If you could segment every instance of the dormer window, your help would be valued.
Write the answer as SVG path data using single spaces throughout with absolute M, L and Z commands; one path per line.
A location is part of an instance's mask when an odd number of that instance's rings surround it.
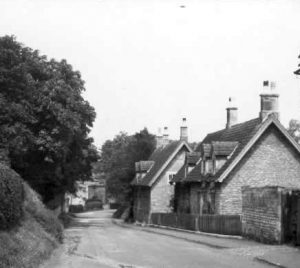
M 211 159 L 207 159 L 205 162 L 205 173 L 208 174 L 212 174 L 213 172 L 213 160 Z

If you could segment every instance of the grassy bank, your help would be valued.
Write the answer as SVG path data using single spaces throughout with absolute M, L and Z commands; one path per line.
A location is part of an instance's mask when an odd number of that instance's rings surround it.
M 45 208 L 44 204 L 40 200 L 37 194 L 24 182 L 24 191 L 23 214 L 22 219 L 18 225 L 8 231 L 0 231 L 0 268 L 6 268 L 10 267 L 17 268 L 31 268 L 38 267 L 39 264 L 50 255 L 54 248 L 57 247 L 62 238 L 63 229 L 61 224 L 52 212 Z

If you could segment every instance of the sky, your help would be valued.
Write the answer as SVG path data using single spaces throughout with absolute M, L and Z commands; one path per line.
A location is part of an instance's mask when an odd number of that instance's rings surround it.
M 300 79 L 293 74 L 300 62 L 298 58 L 300 51 L 300 1 L 281 0 L 135 0 L 0 0 L 0 35 L 15 35 L 18 41 L 52 58 L 59 60 L 66 59 L 75 69 L 80 71 L 85 82 L 86 89 L 84 96 L 96 110 L 97 116 L 91 134 L 98 147 L 121 131 L 133 134 L 146 127 L 155 135 L 159 127 L 168 126 L 171 139 L 179 139 L 179 129 L 182 117 L 187 117 L 190 141 L 200 141 L 207 133 L 224 128 L 226 123 L 226 110 L 229 97 L 233 97 L 238 107 L 239 122 L 258 117 L 260 106 L 259 95 L 262 91 L 262 84 L 264 80 L 276 81 L 276 91 L 279 95 L 280 115 L 282 125 L 287 126 L 290 119 L 300 119 Z

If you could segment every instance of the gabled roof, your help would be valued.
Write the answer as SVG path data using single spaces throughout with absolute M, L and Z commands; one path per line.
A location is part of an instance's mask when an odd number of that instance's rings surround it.
M 198 152 L 191 152 L 186 154 L 186 161 L 185 163 L 174 176 L 172 180 L 173 183 L 176 183 L 181 181 L 184 180 L 187 175 L 189 169 L 187 168 L 190 167 L 194 167 L 201 159 L 201 154 Z
M 261 122 L 261 118 L 257 118 L 240 124 L 235 125 L 228 129 L 224 129 L 207 135 L 204 139 L 202 143 L 211 143 L 215 141 L 234 141 L 239 143 L 232 155 L 226 162 L 217 172 L 216 174 L 205 175 L 201 174 L 201 165 L 197 165 L 188 175 L 185 182 L 200 181 L 217 181 L 222 182 L 229 174 L 258 139 L 271 124 L 274 124 L 279 130 L 300 154 L 300 148 L 294 139 L 290 136 L 286 130 L 277 119 L 270 115 L 265 121 Z
M 131 182 L 131 185 L 149 186 L 151 187 L 159 176 L 164 170 L 176 155 L 182 148 L 186 147 L 189 152 L 191 152 L 191 149 L 188 144 L 184 141 L 173 141 L 164 147 L 160 147 L 155 150 L 151 156 L 150 155 L 149 161 L 153 161 L 154 163 L 147 173 L 146 174 L 142 179 L 138 181 L 136 178 Z

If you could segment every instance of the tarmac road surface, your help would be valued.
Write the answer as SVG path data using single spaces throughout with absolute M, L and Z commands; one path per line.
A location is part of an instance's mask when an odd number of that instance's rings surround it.
M 239 267 L 245 268 L 252 267 L 271 267 L 267 264 L 261 263 L 241 254 L 236 254 L 229 250 L 221 247 L 216 248 L 203 244 L 195 243 L 172 237 L 143 231 L 136 228 L 125 228 L 112 222 L 111 216 L 113 211 L 107 210 L 102 211 L 88 212 L 79 214 L 71 226 L 65 230 L 65 239 L 64 244 L 57 249 L 49 260 L 40 267 L 45 268 L 124 268 L 194 268 L 201 267 L 205 268 L 228 267 L 228 268 Z

